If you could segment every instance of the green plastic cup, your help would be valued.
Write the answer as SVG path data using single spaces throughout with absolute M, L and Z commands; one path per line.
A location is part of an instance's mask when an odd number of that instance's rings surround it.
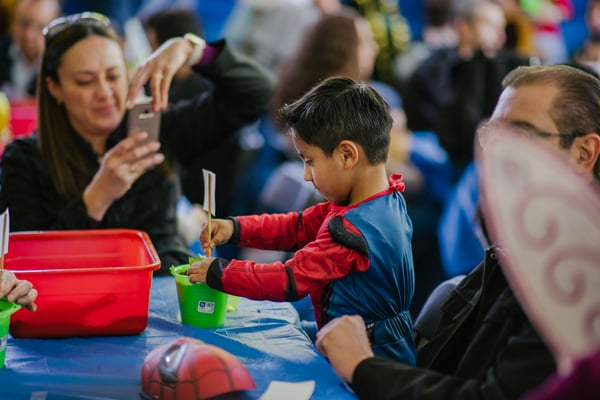
M 0 368 L 4 367 L 8 337 L 9 328 L 10 322 L 10 318 L 13 313 L 17 311 L 22 307 L 17 304 L 8 302 L 4 299 L 0 299 Z
M 191 283 L 187 274 L 189 268 L 189 264 L 185 264 L 178 266 L 170 266 L 171 273 L 175 278 L 182 322 L 184 324 L 202 328 L 211 328 L 218 327 L 224 324 L 226 314 L 228 306 L 228 295 L 220 291 L 211 288 L 207 285 L 203 283 Z

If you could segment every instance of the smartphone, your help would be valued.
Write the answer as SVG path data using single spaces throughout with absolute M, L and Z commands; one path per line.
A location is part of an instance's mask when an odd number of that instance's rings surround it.
M 152 97 L 144 97 L 137 100 L 133 108 L 129 111 L 128 122 L 128 135 L 132 135 L 139 132 L 145 131 L 148 135 L 147 141 L 152 141 L 150 140 L 158 141 L 160 124 L 160 112 L 154 112 L 151 105 Z

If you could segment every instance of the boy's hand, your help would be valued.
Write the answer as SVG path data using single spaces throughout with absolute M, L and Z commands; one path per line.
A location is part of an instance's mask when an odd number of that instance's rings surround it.
M 2 270 L 0 277 L 0 298 L 6 297 L 6 300 L 10 302 L 14 302 L 31 311 L 35 312 L 37 308 L 35 301 L 38 294 L 37 290 L 33 288 L 32 284 L 26 280 L 20 280 L 16 278 L 13 272 L 6 270 Z
M 208 269 L 211 263 L 215 258 L 213 257 L 205 257 L 203 260 L 192 263 L 188 269 L 188 273 L 190 282 L 195 283 L 199 282 L 206 283 L 206 278 Z
M 234 231 L 234 222 L 228 219 L 213 219 L 211 222 L 211 232 L 210 243 L 209 240 L 209 235 L 208 224 L 200 234 L 200 242 L 205 254 L 212 254 L 212 250 L 215 246 L 228 243 Z

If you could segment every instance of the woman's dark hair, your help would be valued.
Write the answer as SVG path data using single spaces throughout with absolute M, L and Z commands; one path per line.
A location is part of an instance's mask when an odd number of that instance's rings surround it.
M 356 19 L 361 17 L 357 10 L 347 7 L 336 13 L 322 15 L 316 23 L 308 29 L 294 56 L 283 62 L 279 71 L 278 84 L 271 102 L 271 115 L 276 118 L 278 110 L 284 105 L 297 100 L 318 83 L 332 76 L 345 76 L 357 80 L 359 79 L 358 51 L 358 34 L 355 23 Z

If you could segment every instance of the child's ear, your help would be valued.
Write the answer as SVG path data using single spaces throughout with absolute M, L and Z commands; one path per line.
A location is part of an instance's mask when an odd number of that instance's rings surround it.
M 359 150 L 357 144 L 351 141 L 343 140 L 338 146 L 339 153 L 341 157 L 345 167 L 351 167 L 355 165 L 358 161 L 359 157 Z

